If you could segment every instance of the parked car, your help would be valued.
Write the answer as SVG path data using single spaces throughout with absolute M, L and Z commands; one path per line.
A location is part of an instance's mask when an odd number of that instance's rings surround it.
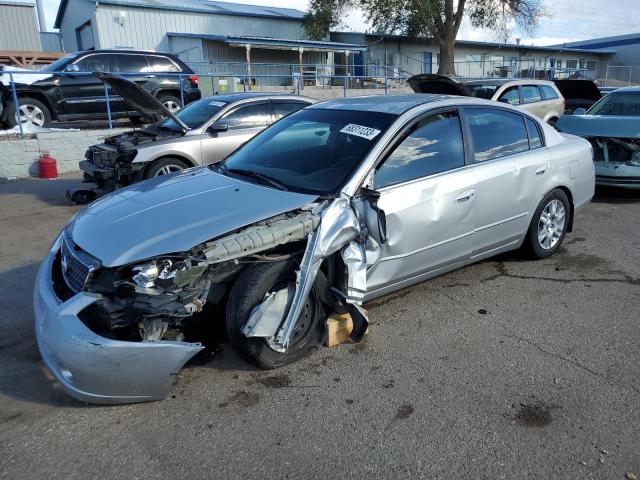
M 103 143 L 91 146 L 85 154 L 86 160 L 80 161 L 80 168 L 84 173 L 84 182 L 95 183 L 100 190 L 108 191 L 138 181 L 173 172 L 198 165 L 204 165 L 220 161 L 239 146 L 276 120 L 314 103 L 313 99 L 299 95 L 246 93 L 219 95 L 198 100 L 173 113 L 156 98 L 143 88 L 131 81 L 117 75 L 97 73 L 98 78 L 106 83 L 144 118 L 154 123 L 146 127 L 106 138 Z
M 207 302 L 225 308 L 225 319 L 210 312 L 199 317 L 201 322 L 225 322 L 229 340 L 243 357 L 261 368 L 275 368 L 305 357 L 325 340 L 327 315 L 338 307 L 347 309 L 353 320 L 352 340 L 360 341 L 369 323 L 361 303 L 508 250 L 524 247 L 534 258 L 546 258 L 558 250 L 575 219 L 594 194 L 594 174 L 590 143 L 578 137 L 560 134 L 537 118 L 507 105 L 474 98 L 414 94 L 346 98 L 314 104 L 274 123 L 220 163 L 150 179 L 113 192 L 81 210 L 60 233 L 41 266 L 34 292 L 36 336 L 44 360 L 64 389 L 76 398 L 93 403 L 141 402 L 165 397 L 175 373 L 204 346 L 193 335 L 194 316 Z
M 554 83 L 565 99 L 565 114 L 569 115 L 573 114 L 576 109 L 581 108 L 588 108 L 601 98 L 602 94 L 597 85 L 592 80 L 580 79 L 564 79 L 562 80 L 555 80 Z
M 552 82 L 532 79 L 500 79 L 470 80 L 459 82 L 443 75 L 427 74 L 419 74 L 408 79 L 408 83 L 415 92 L 420 93 L 443 94 L 469 96 L 491 100 L 511 105 L 535 115 L 552 125 L 564 114 L 564 98 Z
M 104 85 L 92 72 L 114 72 L 126 75 L 128 79 L 141 86 L 156 98 L 170 111 L 177 111 L 181 105 L 180 84 L 185 104 L 201 98 L 197 77 L 191 68 L 174 55 L 156 52 L 129 50 L 91 50 L 67 55 L 32 74 L 17 72 L 14 76 L 20 106 L 19 115 L 22 123 L 43 127 L 49 126 L 54 121 L 107 119 Z M 110 96 L 110 109 L 113 118 L 128 118 L 137 119 L 138 113 L 123 99 L 117 95 Z M 14 126 L 17 122 L 13 101 L 8 101 L 11 106 L 0 119 L 10 126 Z M 1 81 L 8 87 L 9 77 L 5 74 Z M 184 74 L 181 81 L 179 74 Z
M 558 122 L 557 128 L 562 132 L 579 135 L 587 139 L 593 146 L 596 177 L 596 185 L 609 186 L 633 189 L 640 189 L 640 87 L 626 87 L 617 89 L 604 97 L 592 106 L 589 110 L 579 109 L 575 111 L 574 115 L 563 117 L 562 121 Z

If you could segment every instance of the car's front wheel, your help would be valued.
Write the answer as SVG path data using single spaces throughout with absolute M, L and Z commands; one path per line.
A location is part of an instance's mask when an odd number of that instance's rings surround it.
M 154 162 L 145 170 L 144 178 L 147 179 L 180 171 L 189 167 L 189 165 L 183 160 L 176 158 L 164 158 Z
M 292 334 L 289 347 L 283 354 L 270 347 L 269 339 L 245 336 L 242 329 L 254 309 L 265 300 L 268 294 L 288 287 L 295 288 L 297 262 L 293 260 L 275 262 L 268 262 L 251 265 L 244 270 L 236 280 L 229 297 L 226 314 L 226 324 L 228 336 L 236 351 L 247 361 L 261 368 L 268 369 L 278 368 L 304 358 L 324 342 L 326 334 L 325 311 L 314 288 L 307 298 Z
M 559 249 L 566 234 L 571 220 L 571 212 L 569 200 L 565 192 L 559 189 L 555 189 L 548 193 L 539 205 L 535 212 L 530 225 L 525 242 L 525 247 L 534 258 L 540 259 L 549 257 Z
M 24 126 L 45 127 L 50 127 L 52 118 L 50 111 L 46 105 L 37 99 L 25 97 L 19 99 L 19 107 L 17 115 L 13 106 L 12 106 L 8 116 L 9 127 L 16 126 L 18 121 Z

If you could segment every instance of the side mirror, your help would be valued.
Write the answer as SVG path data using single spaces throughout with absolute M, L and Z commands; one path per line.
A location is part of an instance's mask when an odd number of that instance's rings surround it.
M 387 231 L 386 216 L 384 211 L 378 207 L 377 202 L 381 193 L 366 187 L 361 188 L 362 197 L 365 201 L 362 203 L 363 211 L 363 219 L 366 224 L 370 235 L 380 245 L 385 244 L 387 240 Z
M 573 114 L 576 115 L 584 115 L 586 113 L 586 109 L 584 108 L 576 108 Z
M 208 129 L 209 132 L 212 133 L 226 132 L 229 129 L 228 124 L 216 122 L 215 121 Z
M 65 72 L 76 73 L 80 71 L 78 65 L 74 64 L 67 64 L 64 69 Z

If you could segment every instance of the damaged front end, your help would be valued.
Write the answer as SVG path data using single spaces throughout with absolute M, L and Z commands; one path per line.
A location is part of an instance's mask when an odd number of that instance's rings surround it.
M 96 403 L 119 403 L 162 399 L 170 387 L 172 377 L 188 359 L 204 348 L 194 326 L 206 303 L 223 306 L 230 290 L 244 268 L 254 263 L 296 260 L 295 284 L 273 292 L 257 305 L 242 328 L 244 336 L 262 338 L 273 351 L 286 353 L 304 303 L 324 262 L 338 254 L 341 267 L 324 286 L 323 299 L 327 305 L 342 304 L 352 315 L 354 326 L 351 337 L 358 342 L 365 333 L 368 322 L 361 305 L 366 289 L 367 253 L 377 249 L 384 240 L 384 213 L 375 208 L 376 196 L 372 194 L 355 200 L 346 196 L 313 202 L 301 208 L 257 222 L 199 245 L 179 254 L 164 255 L 120 266 L 105 267 L 74 243 L 69 232 L 62 233 L 41 269 L 35 296 L 38 339 L 43 357 L 58 379 L 69 393 L 79 399 Z M 62 311 L 79 319 L 81 335 L 60 332 L 59 317 Z M 171 351 L 173 355 L 161 359 L 147 354 L 154 349 Z M 58 331 L 52 341 L 51 329 Z M 148 369 L 146 376 L 139 371 L 143 368 Z M 205 317 L 206 323 L 217 320 Z

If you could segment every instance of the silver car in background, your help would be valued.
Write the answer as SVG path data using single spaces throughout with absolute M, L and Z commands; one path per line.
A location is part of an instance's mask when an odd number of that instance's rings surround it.
M 534 79 L 510 79 L 498 78 L 474 80 L 456 81 L 446 76 L 431 74 L 420 74 L 407 79 L 410 86 L 418 93 L 435 93 L 468 96 L 490 100 L 508 104 L 535 115 L 553 126 L 565 112 L 565 100 L 554 82 Z
M 64 389 L 76 398 L 93 403 L 126 403 L 164 398 L 177 371 L 204 346 L 192 327 L 198 323 L 224 322 L 230 343 L 246 360 L 262 368 L 276 368 L 304 357 L 325 341 L 327 316 L 336 309 L 346 309 L 353 319 L 352 341 L 361 341 L 369 322 L 361 303 L 491 256 L 522 247 L 534 258 L 545 258 L 557 251 L 576 217 L 595 193 L 591 144 L 581 138 L 559 133 L 539 119 L 510 106 L 473 98 L 415 94 L 347 98 L 312 105 L 273 124 L 218 164 L 155 178 L 113 192 L 80 211 L 58 235 L 40 269 L 34 293 L 37 342 L 44 360 Z M 200 313 L 206 303 L 221 307 Z
M 153 123 L 145 128 L 109 137 L 102 143 L 90 147 L 80 165 L 86 183 L 95 183 L 101 191 L 108 191 L 142 180 L 196 166 L 215 163 L 223 159 L 240 145 L 277 120 L 315 102 L 312 98 L 296 95 L 260 93 L 243 93 L 219 95 L 194 101 L 176 112 L 171 112 L 152 95 L 134 82 L 113 74 L 97 73 L 97 77 L 107 84 L 145 118 Z

